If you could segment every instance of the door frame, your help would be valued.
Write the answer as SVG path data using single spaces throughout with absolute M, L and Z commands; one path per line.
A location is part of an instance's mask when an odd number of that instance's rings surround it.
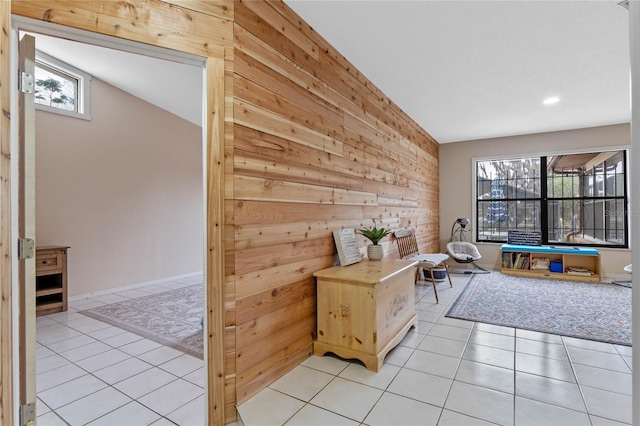
M 224 265 L 223 237 L 220 225 L 224 217 L 224 100 L 224 60 L 198 56 L 193 54 L 132 41 L 16 15 L 11 15 L 11 70 L 17 69 L 18 33 L 23 30 L 143 55 L 202 67 L 202 160 L 204 231 L 203 245 L 204 302 L 205 319 L 203 332 L 205 336 L 204 352 L 206 379 L 205 393 L 208 402 L 204 417 L 207 424 L 225 424 L 224 377 L 224 268 L 214 268 L 210 270 L 210 265 Z M 17 236 L 18 202 L 16 188 L 12 186 L 17 184 L 17 163 L 15 155 L 11 162 L 12 188 L 11 209 L 12 235 Z M 13 335 L 19 336 L 20 329 L 18 303 L 19 286 L 17 273 L 12 273 L 12 319 Z M 20 399 L 20 368 L 13 368 L 13 408 L 14 420 L 18 422 Z M 14 117 L 18 116 L 17 101 L 17 77 L 11 76 L 11 110 Z M 12 152 L 18 153 L 17 132 L 18 120 L 11 120 L 11 136 Z M 14 337 L 12 348 L 14 365 L 20 361 L 19 346 Z M 12 250 L 12 271 L 18 271 L 17 251 Z
M 36 367 L 35 342 L 36 324 L 35 299 L 35 252 L 30 258 L 16 259 L 17 265 L 18 297 L 17 297 L 19 325 L 18 338 L 22 349 L 18 355 L 20 397 L 18 403 L 20 407 L 19 416 L 22 424 L 35 414 L 36 400 Z M 17 92 L 19 117 L 17 121 L 18 135 L 18 151 L 17 161 L 18 177 L 15 181 L 17 188 L 16 194 L 18 198 L 15 204 L 17 208 L 16 232 L 19 238 L 35 240 L 35 117 L 34 94 Z M 25 34 L 22 38 L 18 37 L 17 65 L 19 70 L 33 75 L 35 66 L 35 38 Z M 30 407 L 30 415 L 22 412 L 25 407 Z
M 640 164 L 640 47 L 640 4 L 636 1 L 628 1 L 629 19 L 630 63 L 631 95 L 631 139 L 630 164 Z M 640 224 L 640 196 L 630 195 L 630 219 L 632 258 L 632 264 L 636 264 L 636 271 L 640 266 Z M 632 424 L 640 424 L 640 357 L 637 350 L 632 360 Z M 637 271 L 632 277 L 632 340 L 636 342 L 636 348 L 640 339 L 640 275 Z M 631 167 L 631 183 L 640 185 L 640 167 Z M 637 188 L 634 193 L 638 194 Z

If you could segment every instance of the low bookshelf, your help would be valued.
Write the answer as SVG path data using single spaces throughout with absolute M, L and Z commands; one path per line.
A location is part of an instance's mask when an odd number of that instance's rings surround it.
M 558 278 L 582 281 L 600 281 L 600 255 L 597 249 L 565 246 L 532 246 L 504 244 L 501 247 L 501 272 L 507 274 L 538 277 Z

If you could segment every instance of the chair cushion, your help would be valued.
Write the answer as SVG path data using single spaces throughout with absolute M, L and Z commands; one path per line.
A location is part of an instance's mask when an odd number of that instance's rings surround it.
M 435 253 L 433 254 L 418 254 L 407 259 L 410 260 L 420 261 L 420 266 L 429 268 L 434 267 L 440 264 L 449 259 L 449 255 L 442 253 Z

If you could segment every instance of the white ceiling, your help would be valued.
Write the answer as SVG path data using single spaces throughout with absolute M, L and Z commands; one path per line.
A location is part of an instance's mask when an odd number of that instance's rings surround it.
M 440 143 L 622 123 L 630 121 L 628 11 L 617 5 L 616 1 L 348 1 L 285 0 L 288 5 Z M 541 102 L 550 96 L 558 96 L 562 101 L 550 107 Z
M 456 1 L 285 0 L 287 4 L 421 126 L 441 143 L 624 123 L 630 121 L 628 12 L 616 4 L 620 0 L 572 1 L 496 1 L 490 0 Z M 155 59 L 57 39 L 38 43 L 37 48 L 97 77 L 197 124 L 201 123 L 202 67 Z M 551 95 L 561 99 L 556 105 L 543 105 L 542 101 Z

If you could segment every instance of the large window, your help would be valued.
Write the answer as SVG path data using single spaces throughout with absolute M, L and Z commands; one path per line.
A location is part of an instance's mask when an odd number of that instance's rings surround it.
M 89 99 L 90 75 L 41 52 L 37 52 L 35 68 L 35 100 L 36 108 L 43 110 L 90 119 L 89 108 Z
M 542 243 L 616 247 L 628 247 L 626 150 L 496 160 L 476 161 L 476 241 L 507 242 L 508 230 L 527 230 L 540 232 Z

